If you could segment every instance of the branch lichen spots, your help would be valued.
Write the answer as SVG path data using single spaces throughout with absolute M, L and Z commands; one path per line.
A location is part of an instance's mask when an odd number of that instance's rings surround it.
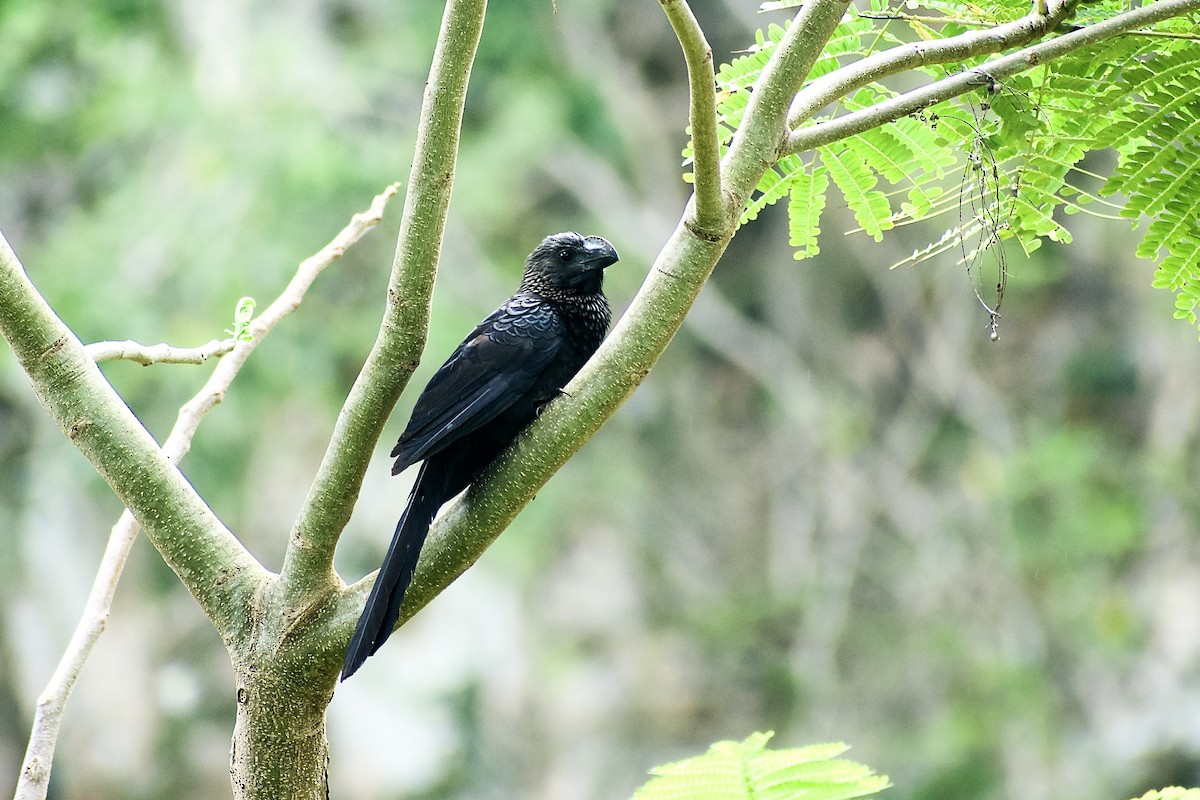
M 68 341 L 68 337 L 64 335 L 55 340 L 40 356 L 41 360 L 47 360 L 54 357 L 57 353 L 65 347 Z

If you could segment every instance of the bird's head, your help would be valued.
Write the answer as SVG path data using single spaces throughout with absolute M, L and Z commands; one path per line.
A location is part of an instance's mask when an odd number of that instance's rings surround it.
M 598 236 L 583 236 L 574 232 L 564 232 L 547 236 L 527 258 L 522 286 L 535 291 L 555 293 L 589 294 L 599 292 L 602 284 L 603 270 L 619 260 L 618 253 L 608 241 Z

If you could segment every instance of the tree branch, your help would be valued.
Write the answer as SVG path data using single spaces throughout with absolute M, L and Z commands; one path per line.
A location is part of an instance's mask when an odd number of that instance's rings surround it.
M 849 0 L 809 0 L 801 8 L 753 87 L 743 120 L 724 159 L 724 172 L 727 189 L 735 199 L 733 207 L 741 209 L 769 164 L 774 163 L 779 144 L 787 134 L 786 117 L 787 110 L 849 6 Z
M 139 528 L 132 514 L 126 508 L 112 529 L 95 578 L 79 622 L 50 680 L 37 699 L 33 722 L 15 794 L 13 800 L 45 800 L 64 710 L 79 676 L 95 644 L 106 628 L 116 587 Z
M 212 620 L 235 612 L 268 574 L 215 516 L 101 374 L 76 337 L 53 312 L 30 281 L 7 241 L 0 235 L 0 332 L 9 341 L 44 408 L 145 528 L 155 546 Z
M 87 355 L 97 362 L 108 360 L 129 360 L 147 366 L 157 363 L 190 364 L 202 364 L 210 358 L 225 355 L 232 351 L 237 343 L 236 339 L 229 338 L 221 340 L 214 339 L 201 346 L 188 348 L 177 347 L 162 343 L 155 345 L 144 345 L 130 340 L 97 342 L 85 345 Z
M 140 527 L 127 508 L 113 527 L 78 625 L 48 684 L 38 698 L 33 724 L 14 800 L 45 800 L 50 774 L 63 713 L 82 668 L 106 626 L 117 584 Z M 158 357 L 165 351 L 174 359 L 180 354 L 208 351 L 207 355 L 219 354 L 217 346 L 228 346 L 227 353 L 240 343 L 239 357 L 235 365 L 215 371 L 197 395 L 183 407 L 162 451 L 173 463 L 178 463 L 187 452 L 202 417 L 220 401 L 245 360 L 265 335 L 299 304 L 313 279 L 381 220 L 386 203 L 399 191 L 395 184 L 374 199 L 369 211 L 354 216 L 349 224 L 323 249 L 303 262 L 282 295 L 252 324 L 251 341 L 238 343 L 230 339 L 187 350 L 161 345 L 149 348 L 130 342 L 106 342 L 84 348 L 95 360 L 117 351 L 120 356 L 148 364 L 168 360 Z M 231 624 L 217 625 L 224 638 L 228 636 Z M 238 615 L 238 609 L 228 609 L 232 615 Z
M 454 175 L 466 90 L 486 11 L 486 0 L 448 0 L 425 91 L 415 150 L 383 320 L 375 343 L 342 408 L 329 445 L 289 539 L 281 575 L 285 602 L 292 603 L 304 595 L 340 587 L 332 566 L 334 547 L 350 516 L 377 441 L 396 402 L 417 365 L 426 339 L 431 297 Z
M 945 39 L 930 41 L 923 40 L 892 48 L 868 57 L 816 79 L 797 94 L 788 115 L 788 127 L 794 129 L 813 115 L 816 111 L 863 86 L 912 67 L 961 61 L 972 56 L 996 52 L 1023 45 L 1041 38 L 1054 29 L 1069 14 L 1070 6 L 1064 2 L 1057 4 L 1053 12 L 1047 15 L 1032 13 L 1015 21 L 984 30 L 975 30 Z
M 724 199 L 720 168 L 719 141 L 717 130 L 716 101 L 712 51 L 700 26 L 686 0 L 659 0 L 682 48 L 688 71 L 690 99 L 690 121 L 692 141 L 695 202 L 695 225 L 701 232 L 719 232 L 725 225 L 728 212 Z
M 95 361 L 123 359 L 134 361 L 146 366 L 156 363 L 200 364 L 214 356 L 224 356 L 238 349 L 237 366 L 226 369 L 215 386 L 222 391 L 200 392 L 212 397 L 214 404 L 223 398 L 223 391 L 262 338 L 284 318 L 299 307 L 305 294 L 317 276 L 380 222 L 387 204 L 399 191 L 399 184 L 395 183 L 376 196 L 367 210 L 354 215 L 349 223 L 321 250 L 301 262 L 289 284 L 277 299 L 249 324 L 244 339 L 213 340 L 199 347 L 181 348 L 162 343 L 155 345 L 145 345 L 132 341 L 107 341 L 85 345 L 86 352 Z
M 1002 80 L 1069 53 L 1163 20 L 1200 10 L 1200 0 L 1160 0 L 1137 9 L 1073 31 L 1055 39 L 1028 47 L 975 68 L 946 78 L 887 100 L 865 109 L 793 131 L 780 149 L 780 155 L 807 151 L 860 133 L 977 89 L 989 79 Z
M 202 389 L 180 409 L 175 426 L 163 446 L 164 451 L 177 463 L 188 451 L 197 426 L 205 414 L 223 400 L 227 389 L 246 361 L 271 330 L 299 307 L 307 291 L 320 273 L 338 259 L 370 230 L 381 222 L 387 203 L 399 192 L 399 184 L 392 184 L 374 198 L 367 211 L 355 214 L 347 225 L 323 248 L 300 263 L 295 273 L 281 294 L 247 326 L 245 339 L 238 341 L 232 351 L 222 359 Z

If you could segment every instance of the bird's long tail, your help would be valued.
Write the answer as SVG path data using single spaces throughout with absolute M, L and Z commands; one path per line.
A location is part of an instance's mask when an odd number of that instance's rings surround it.
M 446 499 L 446 481 L 438 468 L 430 469 L 430 461 L 422 464 L 405 510 L 399 521 L 374 585 L 359 619 L 346 654 L 341 673 L 341 680 L 345 680 L 357 671 L 369 656 L 374 654 L 388 638 L 398 617 L 402 600 L 412 579 L 419 555 L 434 517 Z

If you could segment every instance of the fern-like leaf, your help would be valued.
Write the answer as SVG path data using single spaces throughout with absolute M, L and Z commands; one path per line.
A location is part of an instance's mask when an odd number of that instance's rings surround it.
M 1135 800 L 1200 800 L 1200 789 L 1194 788 L 1168 787 L 1158 790 L 1153 790 L 1148 792 Z
M 829 182 L 826 168 L 818 164 L 813 164 L 810 169 L 796 173 L 792 180 L 788 208 L 790 243 L 794 249 L 794 257 L 798 260 L 815 256 L 819 253 L 818 241 L 820 230 L 820 218 L 825 206 Z
M 865 161 L 851 152 L 846 144 L 839 143 L 821 148 L 822 161 L 827 166 L 830 176 L 838 187 L 862 229 L 877 241 L 882 241 L 883 232 L 893 227 L 889 204 L 886 196 L 875 188 L 878 180 Z
M 741 742 L 725 741 L 715 743 L 704 755 L 661 766 L 650 771 L 655 777 L 634 794 L 636 800 L 844 800 L 876 793 L 891 785 L 886 776 L 876 775 L 865 766 L 837 757 L 846 751 L 847 746 L 841 743 L 825 744 L 781 750 L 766 750 L 771 733 L 756 733 Z
M 958 250 L 960 263 L 973 264 L 987 248 L 1016 244 L 1028 255 L 1047 241 L 1070 243 L 1069 216 L 1080 213 L 1150 220 L 1137 254 L 1160 261 L 1152 282 L 1177 294 L 1176 316 L 1194 321 L 1200 304 L 1200 158 L 1200 47 L 1193 22 L 1181 17 L 1159 23 L 1153 30 L 1114 38 L 1058 58 L 1000 83 L 981 76 L 979 90 L 891 123 L 823 146 L 809 157 L 784 159 L 770 167 L 743 211 L 742 222 L 753 220 L 766 207 L 788 197 L 790 239 L 800 260 L 818 253 L 819 221 L 830 181 L 837 185 L 862 230 L 878 241 L 891 228 L 942 215 L 958 217 L 941 239 L 901 262 L 915 262 Z M 1028 0 L 907 0 L 903 14 L 896 15 L 896 0 L 865 0 L 866 7 L 886 21 L 851 14 L 842 20 L 809 74 L 810 81 L 884 49 L 911 43 L 912 39 L 936 40 L 1018 19 L 1029 12 Z M 783 22 L 758 31 L 750 50 L 718 69 L 718 119 L 724 148 L 740 125 L 752 87 L 791 23 Z M 818 125 L 846 113 L 868 109 L 912 84 L 891 77 L 857 88 L 804 125 Z M 1078 6 L 1071 24 L 1090 25 L 1130 10 L 1129 0 L 1091 0 Z M 930 64 L 915 68 L 936 80 L 966 69 L 985 68 L 990 55 L 978 55 L 953 64 Z M 1107 181 L 1082 166 L 1091 152 L 1116 149 L 1117 167 Z M 766 0 L 762 12 L 796 8 L 802 0 Z M 898 15 L 909 29 L 894 24 Z
M 1166 52 L 1142 57 L 1118 76 L 1138 102 L 1137 113 L 1119 117 L 1104 132 L 1107 142 L 1119 149 L 1118 168 L 1100 192 L 1107 195 L 1124 194 L 1127 200 L 1121 214 L 1136 220 L 1144 216 L 1153 219 L 1137 249 L 1137 256 L 1150 259 L 1163 257 L 1154 274 L 1152 285 L 1176 292 L 1175 317 L 1197 324 L 1196 308 L 1200 300 L 1200 86 L 1194 76 L 1200 69 L 1200 43 L 1183 43 Z

